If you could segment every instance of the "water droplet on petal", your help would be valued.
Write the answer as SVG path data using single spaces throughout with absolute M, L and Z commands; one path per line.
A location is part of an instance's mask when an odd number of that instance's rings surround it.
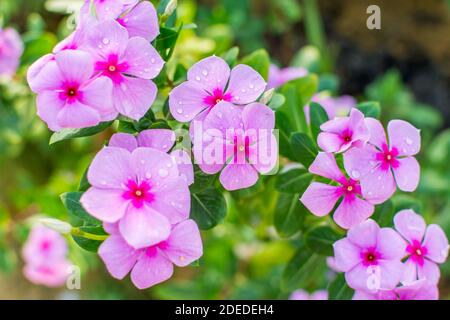
M 256 88 L 255 87 L 253 83 L 252 83 L 248 86 L 252 89 Z
M 107 45 L 111 42 L 110 41 L 108 38 L 104 38 L 103 37 L 102 42 L 104 45 Z
M 358 179 L 360 176 L 360 172 L 356 170 L 353 170 L 351 173 L 353 178 Z
M 203 70 L 202 73 L 205 77 L 206 76 L 208 75 L 208 71 L 207 70 Z
M 199 81 L 201 80 L 200 76 L 196 76 L 195 78 L 198 82 Z
M 177 109 L 177 113 L 182 114 L 183 113 L 183 109 L 179 108 Z
M 150 61 L 152 64 L 155 63 L 155 59 L 153 58 L 152 57 Z
M 413 141 L 409 138 L 406 138 L 405 140 L 406 144 L 411 145 L 412 145 Z
M 165 178 L 163 177 L 167 177 L 168 173 L 168 171 L 166 169 L 162 168 L 158 170 L 158 172 L 159 176 Z

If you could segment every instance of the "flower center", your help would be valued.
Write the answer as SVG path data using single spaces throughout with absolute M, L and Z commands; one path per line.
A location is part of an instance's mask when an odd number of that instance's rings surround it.
M 217 88 L 213 90 L 212 94 L 205 97 L 203 101 L 207 107 L 212 108 L 217 104 L 222 101 L 228 101 L 228 102 L 232 100 L 232 95 L 228 93 L 224 93 L 221 88 Z
M 423 266 L 424 262 L 424 259 L 428 251 L 426 247 L 423 247 L 420 241 L 416 240 L 413 241 L 408 245 L 406 251 L 410 254 L 411 258 L 414 262 L 420 266 Z
M 399 166 L 399 162 L 397 159 L 398 154 L 399 154 L 398 150 L 394 147 L 393 148 L 389 150 L 389 148 L 387 145 L 383 145 L 382 148 L 382 152 L 377 153 L 376 158 L 380 163 L 381 161 L 381 168 L 385 170 L 389 169 L 390 167 L 395 168 Z
M 348 186 L 347 189 L 348 192 L 352 192 L 353 190 L 353 186 Z
M 76 96 L 77 92 L 76 89 L 72 88 L 69 88 L 67 92 L 67 94 L 69 97 L 73 97 Z
M 364 266 L 366 266 L 377 265 L 380 258 L 380 254 L 373 248 L 369 248 L 361 253 L 362 262 Z
M 109 71 L 111 72 L 115 72 L 116 70 L 116 66 L 112 65 L 111 64 L 108 68 Z
M 126 185 L 126 189 L 123 194 L 123 198 L 127 200 L 131 200 L 132 204 L 137 208 L 141 208 L 145 203 L 151 203 L 154 199 L 154 195 L 151 191 L 152 188 L 149 180 L 145 180 L 139 183 L 133 180 L 129 180 Z

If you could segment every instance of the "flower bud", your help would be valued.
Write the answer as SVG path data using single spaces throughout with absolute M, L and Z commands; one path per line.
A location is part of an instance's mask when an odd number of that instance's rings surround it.
M 176 10 L 177 6 L 177 0 L 171 0 L 167 5 L 164 13 L 166 16 L 170 16 Z
M 37 220 L 39 221 L 38 222 L 49 228 L 62 234 L 68 234 L 72 231 L 72 226 L 68 223 L 57 219 L 49 218 L 41 218 Z

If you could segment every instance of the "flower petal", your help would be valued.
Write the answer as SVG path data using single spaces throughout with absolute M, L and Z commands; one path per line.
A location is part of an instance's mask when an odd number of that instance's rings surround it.
M 94 126 L 100 123 L 101 119 L 99 112 L 91 107 L 81 103 L 78 100 L 70 104 L 66 104 L 60 111 L 57 116 L 57 121 L 58 125 L 62 128 L 82 128 Z
M 384 202 L 388 199 L 395 193 L 396 187 L 393 175 L 390 169 L 384 169 L 381 167 L 377 167 L 367 174 L 360 179 L 360 182 L 362 193 L 365 199 L 374 204 L 379 204 Z
M 355 180 L 360 180 L 364 176 L 368 175 L 371 171 L 375 171 L 380 164 L 376 157 L 377 152 L 376 148 L 369 144 L 365 144 L 365 145 L 359 148 L 352 148 L 343 154 L 344 160 L 344 165 L 345 169 L 349 176 Z
M 95 187 L 91 187 L 81 196 L 80 202 L 87 212 L 99 220 L 110 223 L 116 222 L 123 217 L 130 202 L 123 198 L 123 191 L 118 189 L 100 189 Z
M 328 185 L 323 183 L 313 182 L 306 190 L 301 197 L 300 200 L 314 215 L 321 217 L 329 214 L 335 205 L 337 201 L 340 197 L 339 188 L 335 186 Z
M 156 77 L 160 72 L 164 64 L 164 62 L 154 47 L 148 42 L 144 38 L 138 37 L 133 38 L 129 39 L 127 47 L 125 51 L 125 61 L 128 63 L 129 67 L 126 72 L 128 74 L 139 78 L 146 79 L 152 79 Z
M 132 164 L 135 171 L 135 174 L 140 181 L 146 180 L 150 180 L 152 185 L 152 189 L 158 188 L 156 186 L 166 184 L 178 178 L 179 174 L 175 161 L 166 153 L 156 149 L 151 148 L 139 147 L 132 152 Z
M 380 260 L 379 265 L 380 271 L 379 276 L 380 274 L 380 288 L 384 290 L 391 290 L 395 288 L 399 283 L 403 273 L 404 267 L 400 260 Z
M 401 279 L 402 284 L 406 285 L 417 280 L 418 274 L 418 267 L 416 263 L 410 258 L 408 258 L 404 263 L 404 270 Z
M 345 143 L 339 135 L 334 133 L 324 132 L 320 132 L 317 138 L 317 142 L 319 147 L 326 152 L 340 152 L 342 147 Z M 346 150 L 341 150 L 344 151 Z
M 173 146 L 175 142 L 175 132 L 169 129 L 148 129 L 150 130 L 145 130 L 139 133 L 137 140 L 140 147 L 144 147 L 153 148 L 159 150 L 163 152 L 168 152 Z
M 110 78 L 104 77 L 99 77 L 92 81 L 87 85 L 82 88 L 82 97 L 81 102 L 86 105 L 98 111 L 101 117 L 101 121 L 109 121 L 114 119 L 117 117 L 118 113 L 114 106 L 112 93 L 113 89 L 113 84 Z
M 38 94 L 36 103 L 37 107 L 37 114 L 43 121 L 47 123 L 48 127 L 53 131 L 58 131 L 62 129 L 58 122 L 58 113 L 61 111 L 65 104 L 65 102 L 59 98 L 59 93 L 54 91 L 43 91 Z
M 230 70 L 228 64 L 221 58 L 216 56 L 212 56 L 203 59 L 196 63 L 188 70 L 187 79 L 198 87 L 211 93 L 218 88 L 223 91 L 227 83 L 230 76 Z
M 124 278 L 131 270 L 135 264 L 140 254 L 140 251 L 134 249 L 125 242 L 123 238 L 119 235 L 112 235 L 102 243 L 99 248 L 98 253 L 100 257 L 105 264 L 108 271 L 113 277 L 120 280 Z
M 397 159 L 399 166 L 393 169 L 395 179 L 400 190 L 407 192 L 411 192 L 415 190 L 419 184 L 420 176 L 420 167 L 418 161 L 413 157 L 407 157 L 405 158 Z
M 352 243 L 361 248 L 364 249 L 372 247 L 372 248 L 376 247 L 378 235 L 380 229 L 377 223 L 373 219 L 368 219 L 368 220 L 354 227 L 347 232 L 347 237 Z
M 389 137 L 390 145 L 391 149 L 393 147 L 397 148 L 400 156 L 412 156 L 416 154 L 420 151 L 421 142 L 420 131 L 409 123 L 405 121 L 401 120 L 393 120 L 388 123 L 387 129 Z
M 36 61 L 28 68 L 27 75 L 27 81 L 30 87 L 33 92 L 37 93 L 44 90 L 52 90 L 60 88 L 61 84 L 63 80 L 61 72 L 59 68 L 54 60 L 54 54 L 47 54 L 42 57 Z
M 194 170 L 192 162 L 190 157 L 187 152 L 181 149 L 176 149 L 178 150 L 173 150 L 170 154 L 175 160 L 178 166 L 178 170 L 181 178 L 186 181 L 187 184 L 190 185 L 195 182 L 194 181 Z
M 165 281 L 172 277 L 173 273 L 173 265 L 161 252 L 156 249 L 151 248 L 151 254 L 147 251 L 138 261 L 133 269 L 131 273 L 131 279 L 134 285 L 139 289 L 145 289 Z
M 387 145 L 386 133 L 380 121 L 376 119 L 370 117 L 365 119 L 366 125 L 368 127 L 370 134 L 369 142 L 373 145 L 377 147 L 381 150 L 383 146 L 384 145 L 388 146 Z
M 138 120 L 144 116 L 152 105 L 156 97 L 157 91 L 156 85 L 150 80 L 141 79 L 128 77 L 124 77 L 122 83 L 114 85 L 114 96 L 115 106 L 118 112 L 134 120 Z
M 164 252 L 171 261 L 176 265 L 182 267 L 186 266 L 199 259 L 203 253 L 203 248 L 199 230 L 197 224 L 192 220 L 187 220 L 178 224 L 173 228 L 170 236 L 167 240 L 164 248 Z
M 427 227 L 424 240 L 423 245 L 427 250 L 427 254 L 426 257 L 437 263 L 444 263 L 447 258 L 449 249 L 449 245 L 448 240 L 444 232 L 441 227 L 435 224 L 432 224 Z
M 244 127 L 247 131 L 248 129 L 265 130 L 270 130 L 270 132 L 274 128 L 275 124 L 275 112 L 265 105 L 260 103 L 251 103 L 244 108 L 242 112 L 242 120 L 244 124 Z
M 130 37 L 141 37 L 150 42 L 154 40 L 158 36 L 159 32 L 158 18 L 156 11 L 154 7 L 151 3 L 146 1 L 143 1 L 139 3 L 125 15 L 125 17 L 118 20 L 121 25 L 125 27 L 128 31 Z
M 343 272 L 347 272 L 354 268 L 358 264 L 362 261 L 360 255 L 361 249 L 355 245 L 346 238 L 334 242 L 333 246 L 334 250 L 334 255 L 335 259 L 334 261 L 337 269 Z
M 146 248 L 157 244 L 165 240 L 169 237 L 171 228 L 169 221 L 166 217 L 145 205 L 140 208 L 135 208 L 131 203 L 128 207 L 127 211 L 119 223 L 119 227 L 120 233 L 128 244 L 136 249 Z
M 121 57 L 125 51 L 129 38 L 127 30 L 116 21 L 114 20 L 106 20 L 88 29 L 87 39 L 85 45 L 81 48 L 90 52 L 96 60 L 98 59 L 102 60 L 110 54 L 115 54 Z
M 423 237 L 425 233 L 426 224 L 424 219 L 420 215 L 416 214 L 413 210 L 409 209 L 407 210 L 402 210 L 397 213 L 394 218 L 394 222 L 395 228 L 407 241 L 411 243 L 414 241 L 422 242 Z
M 374 206 L 366 201 L 361 199 L 357 197 L 350 198 L 344 196 L 343 200 L 336 210 L 333 216 L 334 221 L 341 227 L 345 229 L 349 229 L 356 225 L 357 225 L 366 220 L 373 214 L 374 210 Z
M 137 141 L 135 136 L 131 134 L 123 133 L 116 133 L 111 137 L 109 141 L 108 146 L 112 147 L 116 147 L 125 149 L 131 152 L 138 147 Z
M 204 102 L 204 98 L 208 95 L 201 87 L 201 86 L 191 81 L 187 81 L 174 88 L 169 95 L 169 105 L 170 111 L 173 117 L 177 120 L 181 122 L 187 122 L 193 119 L 207 107 Z
M 252 68 L 246 65 L 241 64 L 233 68 L 230 75 L 230 80 L 226 92 L 232 95 L 232 99 L 231 102 L 238 104 L 248 104 L 256 101 L 259 96 L 265 91 L 266 83 L 261 75 Z
M 219 178 L 221 183 L 225 189 L 229 191 L 247 188 L 252 186 L 257 183 L 258 177 L 258 172 L 249 164 L 246 163 L 242 164 L 229 164 L 225 166 L 221 173 Z
M 310 172 L 323 177 L 342 183 L 346 182 L 346 178 L 338 166 L 334 156 L 332 153 L 319 152 L 314 161 L 310 166 L 309 169 Z
M 381 228 L 378 234 L 377 245 L 377 250 L 381 253 L 382 259 L 395 260 L 401 260 L 406 254 L 406 249 L 407 243 L 396 231 L 391 228 Z
M 94 68 L 94 64 L 92 58 L 90 54 L 86 52 L 78 50 L 65 50 L 60 52 L 55 55 L 55 59 L 57 64 L 60 69 L 65 81 L 78 83 L 79 84 L 83 83 L 90 79 L 92 75 Z
M 424 259 L 424 263 L 422 266 L 418 266 L 418 279 L 426 279 L 428 283 L 437 284 L 439 281 L 440 275 L 440 271 L 438 266 L 436 263 L 426 259 Z

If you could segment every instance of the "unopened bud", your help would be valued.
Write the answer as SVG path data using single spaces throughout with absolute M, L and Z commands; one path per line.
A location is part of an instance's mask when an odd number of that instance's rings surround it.
M 68 234 L 72 231 L 72 226 L 68 223 L 57 219 L 51 218 L 41 218 L 37 220 L 39 221 L 38 222 L 49 228 L 62 234 Z
M 274 88 L 267 90 L 262 96 L 259 102 L 263 104 L 268 104 L 272 98 L 275 90 Z
M 164 13 L 166 16 L 170 16 L 176 10 L 177 6 L 177 0 L 171 0 L 167 5 Z

